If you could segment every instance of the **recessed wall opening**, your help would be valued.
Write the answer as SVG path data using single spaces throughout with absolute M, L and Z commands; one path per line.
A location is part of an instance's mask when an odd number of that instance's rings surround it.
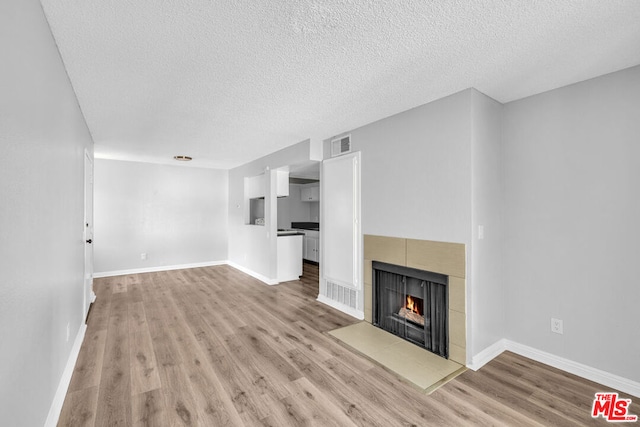
M 445 358 L 448 358 L 448 276 L 437 273 L 381 262 L 373 261 L 373 299 L 372 324 Z

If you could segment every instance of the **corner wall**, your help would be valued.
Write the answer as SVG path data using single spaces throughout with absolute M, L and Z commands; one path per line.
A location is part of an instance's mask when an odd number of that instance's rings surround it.
M 361 199 L 362 207 L 362 234 L 377 236 L 464 244 L 466 269 L 466 292 L 475 285 L 469 273 L 473 269 L 471 259 L 473 204 L 473 191 L 472 182 L 474 178 L 472 165 L 474 144 L 484 144 L 484 139 L 475 142 L 471 137 L 474 130 L 474 108 L 485 108 L 481 98 L 486 97 L 473 89 L 469 89 L 361 127 L 351 131 L 352 151 L 362 151 L 362 185 Z M 467 336 L 460 340 L 468 343 L 475 332 L 475 326 L 470 323 L 469 311 L 467 307 L 467 317 L 461 321 L 466 324 Z M 463 363 L 471 358 L 470 347 L 466 343 L 461 355 L 457 354 L 457 358 Z M 325 144 L 325 156 L 329 157 L 330 139 Z M 369 297 L 370 289 L 366 289 L 365 298 Z
M 93 155 L 93 143 L 40 4 L 37 0 L 9 0 L 0 2 L 0 142 L 3 154 L 0 158 L 0 318 L 0 419 L 4 426 L 40 426 L 45 424 L 68 361 L 72 358 L 74 339 L 82 335 L 83 313 L 84 235 L 84 190 L 83 185 L 84 149 Z
M 614 73 L 507 104 L 505 108 L 503 135 L 503 155 L 505 200 L 504 275 L 508 324 L 505 335 L 509 340 L 635 381 L 640 381 L 640 343 L 637 339 L 639 287 L 637 271 L 640 235 L 640 199 L 637 195 L 640 181 L 640 66 Z M 564 320 L 564 335 L 550 333 L 551 317 Z
M 140 270 L 227 261 L 227 236 L 228 172 L 223 170 L 111 160 L 95 159 L 94 198 L 94 253 L 96 274 L 133 270 Z M 142 261 L 140 253 L 145 253 L 147 258 Z
M 472 339 L 468 341 L 469 354 L 473 356 L 505 337 L 505 298 L 502 278 L 503 208 L 503 182 L 501 158 L 502 137 L 501 132 L 503 105 L 473 89 L 471 95 L 472 105 L 472 167 L 471 180 L 472 202 L 471 244 L 469 248 L 471 263 L 468 275 L 472 280 L 473 286 L 468 287 L 467 314 L 473 329 Z

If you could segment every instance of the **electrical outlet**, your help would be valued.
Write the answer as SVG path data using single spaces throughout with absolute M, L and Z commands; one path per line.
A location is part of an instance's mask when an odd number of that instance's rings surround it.
M 140 256 L 141 260 L 146 260 L 147 258 L 147 253 L 141 253 Z
M 70 323 L 67 323 L 66 330 L 66 341 L 68 342 L 70 338 Z
M 559 334 L 563 334 L 563 320 L 559 319 L 551 318 L 551 332 Z

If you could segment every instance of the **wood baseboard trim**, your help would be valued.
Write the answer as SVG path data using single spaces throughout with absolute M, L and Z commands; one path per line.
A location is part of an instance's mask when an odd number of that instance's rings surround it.
M 351 316 L 359 320 L 364 320 L 364 312 L 362 311 L 356 310 L 348 306 L 335 301 L 330 299 L 323 295 L 318 295 L 317 301 L 322 303 L 342 312 Z
M 595 368 L 549 353 L 515 342 L 506 339 L 502 339 L 479 353 L 472 358 L 472 363 L 467 366 L 471 369 L 477 370 L 506 350 L 575 375 L 640 398 L 640 383 L 599 369 Z
M 214 261 L 195 263 L 177 265 L 163 266 L 151 267 L 132 269 L 101 272 L 94 273 L 93 278 L 99 278 L 117 276 L 124 275 L 145 273 L 154 272 L 175 270 L 204 267 L 228 264 L 228 261 L 224 260 L 225 261 Z
M 87 328 L 86 324 L 82 323 L 76 337 L 64 370 L 50 408 L 44 427 L 55 427 L 58 422 L 66 395 L 69 387 L 74 369 L 77 361 Z

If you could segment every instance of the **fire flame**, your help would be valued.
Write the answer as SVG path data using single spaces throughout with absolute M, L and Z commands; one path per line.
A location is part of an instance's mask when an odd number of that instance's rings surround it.
M 406 309 L 411 311 L 417 314 L 420 314 L 417 307 L 417 304 L 416 304 L 411 296 L 407 295 L 407 298 Z

